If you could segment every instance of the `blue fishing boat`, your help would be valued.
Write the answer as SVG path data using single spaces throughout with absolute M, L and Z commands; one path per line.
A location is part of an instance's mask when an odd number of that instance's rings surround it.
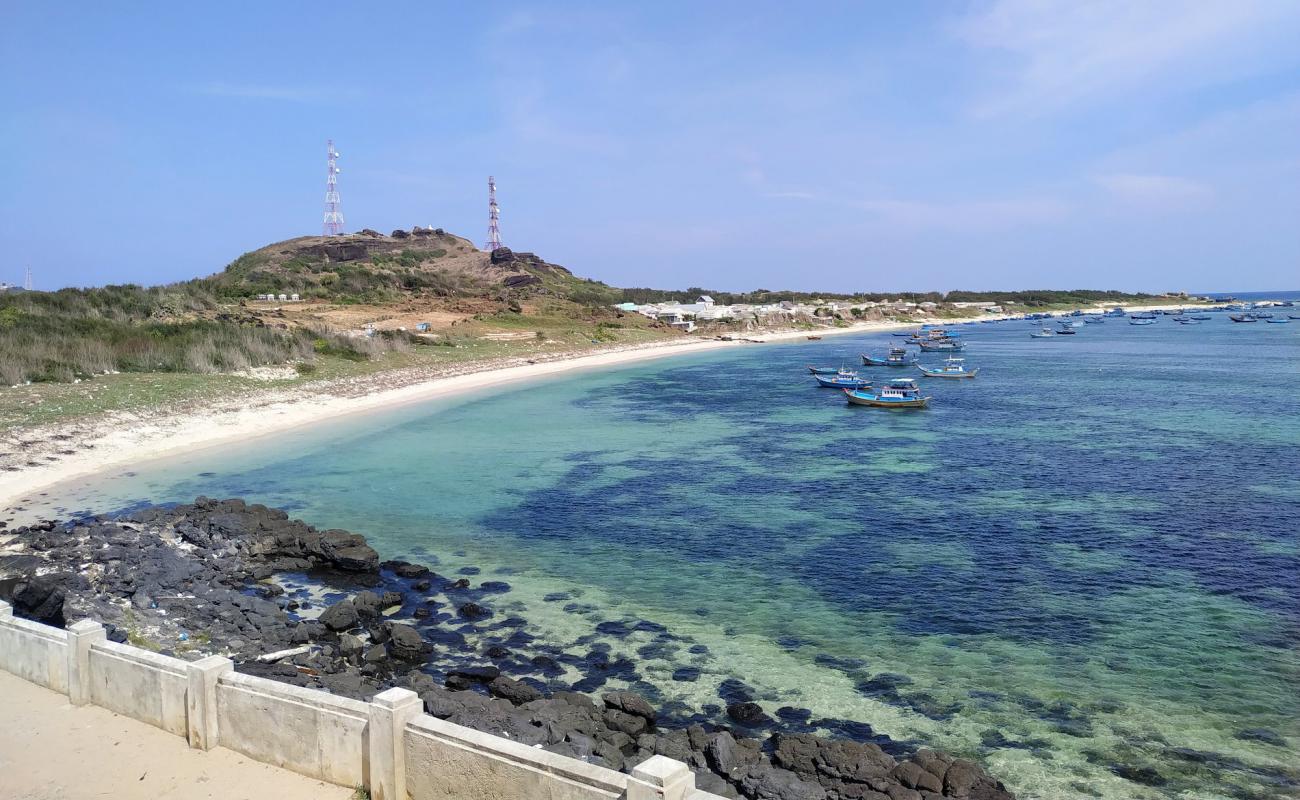
M 1076 335 L 1077 333 L 1073 326 L 1063 326 L 1057 331 L 1057 335 Z
M 1076 328 L 1081 327 L 1082 323 L 1078 321 L 1059 321 L 1057 324 L 1064 328 Z
M 1100 317 L 1102 316 L 1089 316 L 1084 319 L 1084 324 L 1104 324 L 1105 320 Z
M 1198 315 L 1191 315 L 1190 318 L 1195 321 L 1208 321 L 1213 318 L 1208 314 L 1200 314 Z
M 844 390 L 848 404 L 889 408 L 926 408 L 931 397 L 923 396 L 915 380 L 903 378 L 890 380 L 877 392 L 866 390 Z
M 863 364 L 867 366 L 880 366 L 903 367 L 909 366 L 915 363 L 915 358 L 911 357 L 905 348 L 891 348 L 886 358 L 882 359 L 874 358 L 865 354 L 861 355 Z
M 1288 318 L 1294 320 L 1300 320 L 1300 315 L 1292 315 L 1288 314 Z
M 1289 324 L 1290 318 L 1278 317 L 1276 318 L 1267 318 L 1263 321 L 1270 324 Z
M 1149 311 L 1130 315 L 1130 318 L 1135 320 L 1146 319 L 1155 320 L 1158 315 L 1154 312 Z
M 1056 334 L 1048 327 L 1044 326 L 1039 333 L 1030 333 L 1030 338 L 1050 338 Z
M 943 366 L 936 369 L 931 369 L 918 365 L 923 376 L 931 378 L 950 378 L 954 379 L 973 378 L 977 376 L 979 369 L 967 370 L 964 365 L 964 359 L 957 357 L 949 357 Z
M 1230 314 L 1229 317 L 1232 322 L 1237 323 L 1249 323 L 1258 322 L 1259 318 L 1255 315 L 1250 313 L 1245 313 L 1241 314 Z
M 810 365 L 807 368 L 811 374 L 818 375 L 831 375 L 836 374 L 842 371 L 844 367 L 818 367 Z
M 1175 317 L 1174 321 L 1179 323 L 1181 325 L 1197 325 L 1201 323 L 1197 320 L 1192 318 L 1182 317 Z
M 813 375 L 821 388 L 857 389 L 865 389 L 870 388 L 871 382 L 869 378 L 862 378 L 853 373 L 838 373 L 832 376 L 818 375 Z
M 1156 319 L 1153 317 L 1134 317 L 1130 319 L 1130 325 L 1152 325 L 1156 324 Z

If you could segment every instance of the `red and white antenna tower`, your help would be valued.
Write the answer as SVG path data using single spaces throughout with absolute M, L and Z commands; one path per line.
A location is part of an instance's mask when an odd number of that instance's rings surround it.
M 496 186 L 494 177 L 489 176 L 488 181 L 489 216 L 488 237 L 484 247 L 486 251 L 490 252 L 502 247 L 499 226 L 499 209 L 496 198 Z
M 325 197 L 325 206 L 323 230 L 323 235 L 328 236 L 343 234 L 344 217 L 340 209 L 340 198 L 337 189 L 337 176 L 341 170 L 336 166 L 339 155 L 334 148 L 332 139 L 327 141 L 328 151 L 327 187 Z

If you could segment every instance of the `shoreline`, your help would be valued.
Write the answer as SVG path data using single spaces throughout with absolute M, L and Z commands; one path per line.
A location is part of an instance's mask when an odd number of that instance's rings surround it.
M 12 439 L 37 437 L 59 441 L 44 451 L 27 451 L 26 456 L 45 455 L 47 462 L 0 471 L 0 507 L 7 508 L 67 481 L 188 451 L 218 447 L 266 434 L 277 434 L 327 420 L 475 392 L 500 385 L 592 369 L 621 366 L 688 353 L 706 352 L 755 344 L 804 340 L 811 335 L 828 336 L 901 330 L 925 324 L 969 324 L 984 320 L 1003 321 L 1019 315 L 987 315 L 968 319 L 915 322 L 872 321 L 831 328 L 733 334 L 752 341 L 690 338 L 539 358 L 531 362 L 523 356 L 504 361 L 470 362 L 466 372 L 430 376 L 417 370 L 404 375 L 398 369 L 362 377 L 287 388 L 270 387 L 207 404 L 176 414 L 164 406 L 144 412 L 115 412 L 92 421 L 83 419 L 12 431 L 7 435 Z M 1186 303 L 1128 308 L 1132 311 L 1177 309 Z M 32 443 L 13 442 L 20 450 Z
M 574 372 L 632 364 L 676 355 L 748 346 L 753 342 L 710 339 L 681 339 L 644 345 L 611 348 L 527 363 L 525 357 L 512 358 L 509 364 L 474 362 L 466 373 L 420 378 L 405 383 L 394 372 L 380 372 L 363 378 L 283 389 L 269 387 L 172 416 L 165 407 L 144 412 L 117 412 L 90 423 L 85 420 L 52 424 L 22 431 L 23 436 L 57 434 L 61 428 L 91 426 L 94 430 L 80 441 L 83 448 L 54 462 L 0 473 L 0 507 L 9 508 L 31 495 L 74 479 L 188 451 L 218 447 L 268 433 L 280 433 L 327 420 L 475 392 L 496 386 Z M 916 323 L 871 322 L 820 331 L 786 331 L 748 334 L 765 342 L 794 341 L 807 336 L 873 332 L 911 327 Z M 399 385 L 384 387 L 383 383 L 395 381 Z

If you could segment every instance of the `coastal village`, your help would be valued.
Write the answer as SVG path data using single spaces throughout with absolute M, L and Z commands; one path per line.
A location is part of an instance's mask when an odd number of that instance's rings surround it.
M 624 303 L 614 306 L 620 311 L 640 314 L 686 332 L 693 332 L 702 323 L 734 324 L 752 321 L 762 327 L 779 327 L 792 325 L 798 320 L 812 318 L 843 318 L 924 317 L 934 315 L 941 305 L 931 301 L 917 303 L 900 300 L 856 302 L 818 300 L 808 303 L 785 301 L 769 304 L 717 304 L 710 295 L 701 295 L 692 303 L 669 302 L 644 304 Z M 975 308 L 984 313 L 999 314 L 1004 310 L 999 305 L 969 302 L 944 304 L 953 309 Z

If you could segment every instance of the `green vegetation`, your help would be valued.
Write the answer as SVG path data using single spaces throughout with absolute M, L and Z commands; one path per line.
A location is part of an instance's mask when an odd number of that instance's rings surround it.
M 378 353 L 406 346 L 409 342 L 391 337 L 361 339 L 325 331 L 285 330 L 237 320 L 219 310 L 216 298 L 201 281 L 151 288 L 127 285 L 42 292 L 0 294 L 0 384 L 13 385 L 31 382 L 68 382 L 114 372 L 159 373 L 206 373 L 235 372 L 252 367 L 311 360 L 318 351 L 364 361 Z

